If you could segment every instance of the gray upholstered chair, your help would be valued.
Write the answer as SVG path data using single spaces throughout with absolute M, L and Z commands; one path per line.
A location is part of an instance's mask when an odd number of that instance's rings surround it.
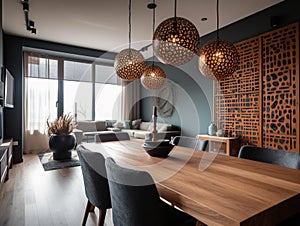
M 191 137 L 181 136 L 176 136 L 171 140 L 171 144 L 176 145 L 174 146 L 179 146 L 191 148 L 197 150 L 206 151 L 207 146 L 208 142 L 207 140 L 204 140 Z
M 299 169 L 300 169 L 300 157 L 299 153 L 283 151 L 284 150 L 277 150 L 266 148 L 257 147 L 248 145 L 243 145 L 240 149 L 238 157 L 252 160 L 264 162 L 278 165 L 290 168 Z
M 99 209 L 99 215 L 98 226 L 103 225 L 105 219 L 106 211 L 111 208 L 111 203 L 109 189 L 108 181 L 106 175 L 105 160 L 103 156 L 99 153 L 93 152 L 87 150 L 81 145 L 77 146 L 77 151 L 79 158 L 80 162 L 82 171 L 85 190 L 85 193 L 88 200 L 83 220 L 82 225 L 85 225 L 89 212 L 92 212 L 95 206 Z
M 121 167 L 115 163 L 112 158 L 106 158 L 106 167 L 110 190 L 113 216 L 113 222 L 115 226 L 128 226 L 167 226 L 165 225 L 175 226 L 196 225 L 196 220 L 187 214 L 176 209 L 161 201 L 157 190 L 153 180 L 149 173 L 142 171 L 138 171 Z
M 126 132 L 105 132 L 107 133 L 102 133 L 95 135 L 95 142 L 102 142 L 115 141 L 126 140 L 130 140 L 129 134 Z

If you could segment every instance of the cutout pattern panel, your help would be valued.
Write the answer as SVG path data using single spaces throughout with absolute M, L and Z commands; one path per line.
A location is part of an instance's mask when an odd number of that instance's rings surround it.
M 271 148 L 293 151 L 297 151 L 297 135 L 299 138 L 298 122 L 299 124 L 298 99 L 299 68 L 298 59 L 299 55 L 298 40 L 298 24 L 294 24 L 263 35 L 262 37 L 263 81 L 262 87 L 263 93 L 263 146 Z
M 218 127 L 228 131 L 233 136 L 240 136 L 242 140 L 242 144 L 249 144 L 264 147 L 299 152 L 300 148 L 299 121 L 299 39 L 298 22 L 290 25 L 255 37 L 236 44 L 240 57 L 240 63 L 238 69 L 234 75 L 226 79 L 214 83 L 214 117 Z
M 237 71 L 230 77 L 219 82 L 215 82 L 215 120 L 218 124 L 218 128 L 221 128 L 233 136 L 241 136 L 243 144 L 259 145 L 261 141 L 259 132 L 260 130 L 260 109 L 259 105 L 260 93 L 259 85 L 260 77 L 260 57 L 259 38 L 257 37 L 236 44 L 236 47 L 239 53 L 240 61 Z

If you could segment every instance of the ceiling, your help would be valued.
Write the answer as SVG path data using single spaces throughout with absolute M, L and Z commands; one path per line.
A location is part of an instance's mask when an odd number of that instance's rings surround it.
M 3 29 L 6 34 L 10 34 L 44 40 L 101 50 L 117 52 L 128 46 L 128 0 L 50 0 L 29 0 L 29 18 L 35 22 L 35 26 L 37 30 L 37 34 L 33 34 L 26 30 L 23 8 L 20 0 L 2 0 L 3 4 Z M 184 17 L 193 22 L 202 36 L 216 30 L 216 1 L 210 0 L 177 0 L 177 16 Z M 283 0 L 220 0 L 220 28 L 280 2 Z M 134 48 L 139 49 L 144 46 L 151 43 L 152 31 L 152 10 L 148 9 L 147 5 L 152 0 L 132 0 L 132 40 Z M 156 0 L 156 26 L 164 20 L 174 15 L 174 0 Z M 201 21 L 202 17 L 207 17 L 208 21 Z

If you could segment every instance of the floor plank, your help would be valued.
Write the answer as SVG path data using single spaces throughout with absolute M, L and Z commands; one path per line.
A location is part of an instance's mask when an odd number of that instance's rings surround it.
M 44 170 L 37 156 L 32 154 L 25 154 L 23 163 L 15 164 L 9 172 L 9 180 L 5 182 L 1 188 L 0 195 L 0 225 L 3 226 L 59 226 L 72 226 L 81 225 L 87 199 L 84 192 L 84 186 L 80 167 L 76 167 L 58 170 L 48 171 Z M 87 221 L 87 226 L 97 226 L 98 212 L 96 208 L 95 213 L 90 214 Z M 107 211 L 105 226 L 113 226 L 111 218 L 111 211 Z

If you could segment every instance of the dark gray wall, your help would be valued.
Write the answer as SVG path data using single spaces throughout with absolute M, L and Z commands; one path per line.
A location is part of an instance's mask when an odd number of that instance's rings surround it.
M 164 118 L 158 115 L 158 120 L 173 124 L 180 127 L 183 135 L 190 136 L 200 133 L 205 133 L 211 117 L 211 106 L 208 104 L 212 102 L 212 81 L 201 76 L 199 76 L 197 58 L 196 56 L 192 61 L 185 65 L 177 68 L 177 67 L 168 66 L 158 63 L 157 64 L 163 69 L 166 74 L 169 84 L 172 88 L 173 92 L 173 105 L 176 110 L 172 116 L 167 118 Z M 143 120 L 147 121 L 151 120 L 153 104 L 152 97 L 147 99 L 142 99 L 141 110 Z M 155 92 L 147 90 L 141 86 L 142 97 L 155 96 Z
M 15 163 L 22 161 L 23 133 L 22 113 L 23 109 L 23 67 L 22 56 L 23 48 L 26 47 L 55 51 L 63 52 L 67 53 L 83 55 L 94 57 L 99 57 L 105 55 L 106 58 L 114 59 L 114 54 L 109 54 L 102 51 L 95 50 L 89 49 L 85 49 L 77 47 L 42 41 L 14 36 L 4 34 L 4 64 L 15 78 L 15 105 L 13 109 L 5 108 L 4 111 L 4 138 L 12 138 L 19 143 L 18 146 L 14 146 L 14 152 L 13 159 Z
M 0 34 L 0 68 L 3 64 L 3 38 L 2 23 L 2 0 L 0 0 L 0 27 L 1 25 Z
M 198 133 L 207 133 L 207 127 L 212 119 L 213 99 L 213 85 L 212 81 L 206 78 L 199 72 L 198 67 L 197 56 L 195 59 L 187 64 L 182 66 L 179 68 L 171 68 L 167 66 L 162 66 L 166 73 L 168 78 L 176 83 L 185 93 L 181 92 L 177 89 L 175 89 L 175 94 L 177 97 L 177 101 L 175 101 L 175 107 L 180 109 L 172 116 L 163 120 L 181 126 L 183 135 L 194 136 Z M 300 20 L 300 13 L 296 0 L 287 0 L 283 2 L 257 13 L 237 22 L 225 27 L 220 30 L 220 38 L 233 42 L 238 42 L 289 24 Z M 152 105 L 154 104 L 149 100 L 143 99 L 141 112 L 142 114 L 142 119 L 146 121 L 151 119 Z M 209 41 L 216 38 L 215 32 L 202 37 L 201 38 L 201 47 Z M 270 20 L 272 16 L 279 16 L 279 22 L 276 28 L 271 27 Z M 186 97 L 182 97 L 179 95 L 189 96 L 193 100 L 191 104 L 180 102 Z M 142 96 L 146 96 L 149 95 L 149 91 L 141 87 Z M 191 110 L 192 105 L 196 108 Z M 182 121 L 184 118 L 185 122 Z

